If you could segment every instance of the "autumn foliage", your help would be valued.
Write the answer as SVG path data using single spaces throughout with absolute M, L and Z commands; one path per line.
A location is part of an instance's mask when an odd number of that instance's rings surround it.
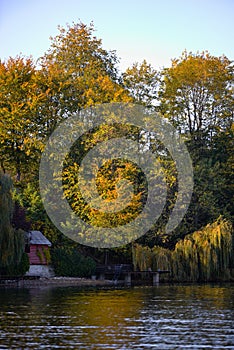
M 142 63 L 135 63 L 124 72 L 118 71 L 118 58 L 115 52 L 104 49 L 101 40 L 94 35 L 94 24 L 74 23 L 66 28 L 59 27 L 58 35 L 51 39 L 51 45 L 48 51 L 35 63 L 33 59 L 20 56 L 0 62 L 0 166 L 3 174 L 10 174 L 15 186 L 14 198 L 25 210 L 27 219 L 32 222 L 32 227 L 39 229 L 57 246 L 68 242 L 49 220 L 42 205 L 39 192 L 38 175 L 41 154 L 50 135 L 61 122 L 85 108 L 104 103 L 120 102 L 127 103 L 132 102 L 142 104 L 148 113 L 155 112 L 163 118 L 167 118 L 183 138 L 192 158 L 194 170 L 194 191 L 188 211 L 180 226 L 176 228 L 170 236 L 165 236 L 165 225 L 175 204 L 178 188 L 176 167 L 167 149 L 151 135 L 144 130 L 128 130 L 132 138 L 138 141 L 141 148 L 147 147 L 157 156 L 163 169 L 167 185 L 167 202 L 160 218 L 146 235 L 137 241 L 137 249 L 133 255 L 134 263 L 144 269 L 150 264 L 155 268 L 170 268 L 176 280 L 210 280 L 223 273 L 228 277 L 229 265 L 234 263 L 229 258 L 231 246 L 234 192 L 233 184 L 234 150 L 233 138 L 234 128 L 233 101 L 234 69 L 232 62 L 226 56 L 216 57 L 207 52 L 193 54 L 185 51 L 179 58 L 173 59 L 170 67 L 158 70 L 144 60 Z M 141 171 L 135 164 L 122 159 L 107 163 L 98 173 L 97 184 L 99 192 L 104 200 L 110 205 L 117 196 L 117 183 L 123 179 L 127 179 L 135 189 L 131 204 L 132 211 L 122 211 L 117 215 L 105 216 L 88 205 L 83 199 L 75 179 L 82 157 L 99 142 L 111 136 L 116 130 L 106 130 L 102 128 L 92 130 L 75 144 L 64 164 L 63 177 L 64 193 L 74 211 L 86 220 L 97 226 L 111 227 L 116 224 L 121 225 L 133 219 L 142 208 L 145 198 L 145 180 Z M 0 215 L 0 236 L 2 260 L 10 262 L 9 250 L 13 243 L 13 232 L 7 218 L 6 209 L 2 204 Z M 229 221 L 216 221 L 220 215 Z M 100 252 L 91 251 L 100 259 Z M 2 187 L 6 178 L 1 174 Z M 129 260 L 131 260 L 131 253 L 129 248 Z M 6 229 L 2 230 L 2 225 L 6 225 Z

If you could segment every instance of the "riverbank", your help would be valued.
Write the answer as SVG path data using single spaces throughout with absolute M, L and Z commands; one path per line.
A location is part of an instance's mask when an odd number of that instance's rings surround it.
M 103 286 L 110 286 L 114 285 L 114 281 L 110 280 L 101 280 L 84 278 L 72 277 L 53 277 L 49 278 L 29 279 L 8 280 L 5 280 L 4 283 L 0 283 L 0 288 L 9 287 L 28 288 L 26 287 L 35 288 L 51 286 L 59 287 L 60 286 L 79 286 L 84 287 L 86 286 L 90 287 Z

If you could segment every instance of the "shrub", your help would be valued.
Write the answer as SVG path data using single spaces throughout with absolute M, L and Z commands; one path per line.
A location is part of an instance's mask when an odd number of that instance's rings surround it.
M 52 263 L 55 273 L 57 276 L 80 277 L 90 277 L 94 273 L 96 268 L 96 264 L 94 260 L 89 257 L 85 257 L 82 255 L 74 248 L 70 250 L 67 250 L 63 248 L 54 248 L 51 253 Z

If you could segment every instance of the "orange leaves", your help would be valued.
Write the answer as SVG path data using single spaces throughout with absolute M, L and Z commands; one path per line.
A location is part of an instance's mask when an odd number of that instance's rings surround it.
M 41 91 L 38 83 L 39 74 L 34 65 L 31 59 L 27 59 L 22 57 L 16 57 L 15 59 L 11 58 L 6 63 L 1 63 L 0 76 L 0 137 L 3 141 L 0 150 L 2 163 L 6 168 L 14 173 L 20 174 L 25 167 L 28 168 L 29 157 L 35 158 L 35 150 L 41 148 L 38 135 L 40 131 L 38 123 L 38 111 L 43 102 L 45 97 L 43 91 Z

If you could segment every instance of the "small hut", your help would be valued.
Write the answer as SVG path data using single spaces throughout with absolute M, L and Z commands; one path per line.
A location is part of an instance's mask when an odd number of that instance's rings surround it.
M 49 265 L 50 261 L 50 254 L 49 250 L 51 246 L 51 242 L 39 231 L 31 231 L 27 233 L 25 250 L 28 255 L 30 264 L 30 268 L 26 275 L 27 276 L 32 276 L 49 277 L 52 275 L 52 271 Z

